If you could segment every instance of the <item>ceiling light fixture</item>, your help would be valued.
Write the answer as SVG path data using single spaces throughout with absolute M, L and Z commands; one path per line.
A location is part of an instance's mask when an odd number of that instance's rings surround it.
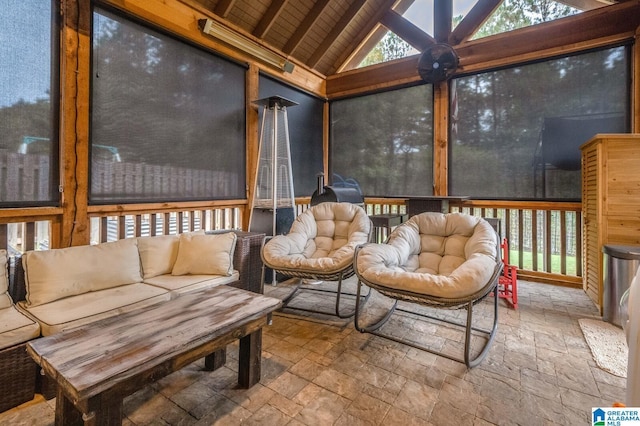
M 239 33 L 235 32 L 216 21 L 211 19 L 198 19 L 198 25 L 202 33 L 209 35 L 258 59 L 285 72 L 291 73 L 294 69 L 294 65 L 282 56 L 269 50 Z

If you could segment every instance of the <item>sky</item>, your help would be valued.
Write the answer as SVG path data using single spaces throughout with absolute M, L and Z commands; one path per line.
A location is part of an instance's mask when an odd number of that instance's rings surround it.
M 409 20 L 414 24 L 433 36 L 433 8 L 434 0 L 415 0 L 414 2 L 404 14 L 403 16 Z M 466 15 L 478 0 L 453 0 L 453 16 Z
M 50 65 L 51 61 L 50 46 L 51 15 L 43 5 L 43 0 L 0 0 L 0 66 L 0 108 L 11 105 L 22 99 L 30 102 L 43 98 L 48 98 L 48 91 L 50 84 Z

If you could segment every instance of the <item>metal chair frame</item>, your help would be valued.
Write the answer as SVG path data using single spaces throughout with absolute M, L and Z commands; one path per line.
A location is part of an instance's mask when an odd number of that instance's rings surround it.
M 263 263 L 262 276 L 263 283 L 265 279 L 265 269 L 268 267 L 273 270 L 273 274 L 280 274 L 286 277 L 295 278 L 299 278 L 293 292 L 288 297 L 283 300 L 283 305 L 280 310 L 287 309 L 335 316 L 342 319 L 353 317 L 356 312 L 355 305 L 353 309 L 346 312 L 341 312 L 341 306 L 342 296 L 347 296 L 356 297 L 356 305 L 359 298 L 368 299 L 371 292 L 363 296 L 354 293 L 342 292 L 343 280 L 352 277 L 355 273 L 352 262 L 346 267 L 341 270 L 323 273 L 318 271 L 283 268 L 274 268 L 266 263 L 264 257 L 262 257 Z M 335 294 L 336 298 L 335 307 L 335 311 L 327 311 L 298 307 L 288 305 L 298 293 L 303 291 L 313 292 Z M 337 291 L 304 287 L 301 287 L 305 279 L 329 281 L 338 281 Z M 274 236 L 268 236 L 263 239 L 261 254 L 262 256 L 264 245 Z
M 359 275 L 356 268 L 355 272 L 358 277 L 354 323 L 356 329 L 363 333 L 368 333 L 438 355 L 464 364 L 469 368 L 475 367 L 485 358 L 496 335 L 498 320 L 498 298 L 497 285 L 503 266 L 498 248 L 495 268 L 489 281 L 478 291 L 464 298 L 443 298 L 386 287 L 370 282 Z M 464 346 L 462 358 L 455 356 L 403 339 L 378 331 L 392 316 L 396 311 L 410 314 L 429 319 L 454 325 L 465 329 Z M 366 301 L 359 302 L 363 284 L 369 287 L 368 297 L 373 289 L 395 300 L 392 306 L 384 316 L 377 322 L 368 326 L 360 326 L 359 317 Z M 467 309 L 466 320 L 465 324 L 397 307 L 399 300 L 432 308 L 445 309 Z M 493 295 L 493 322 L 490 330 L 473 326 L 473 307 L 489 295 Z M 478 354 L 472 358 L 471 351 L 471 341 L 472 331 L 486 335 L 486 339 Z M 357 265 L 357 258 L 360 251 L 365 245 L 357 246 L 354 256 L 354 265 Z

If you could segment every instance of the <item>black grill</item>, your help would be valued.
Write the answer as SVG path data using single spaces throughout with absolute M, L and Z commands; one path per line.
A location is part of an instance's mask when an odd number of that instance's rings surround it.
M 313 194 L 311 198 L 310 205 L 313 206 L 323 202 L 345 202 L 359 205 L 364 207 L 364 198 L 360 191 L 356 188 L 352 187 L 328 186 L 324 186 L 324 174 L 318 174 L 318 189 Z

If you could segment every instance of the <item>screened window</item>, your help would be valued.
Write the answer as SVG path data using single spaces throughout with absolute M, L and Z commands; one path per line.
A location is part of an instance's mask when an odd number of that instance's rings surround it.
M 101 9 L 95 9 L 93 17 L 91 157 L 91 203 L 98 203 L 245 198 L 245 67 L 202 50 Z
M 581 195 L 580 159 L 581 155 L 579 147 L 596 133 L 616 133 L 629 131 L 629 63 L 627 47 L 617 47 L 533 64 L 460 78 L 453 81 L 449 169 L 450 173 L 449 190 L 452 195 L 467 195 L 475 198 L 506 199 L 550 199 L 579 200 Z
M 261 74 L 259 84 L 259 99 L 266 98 L 273 96 L 280 96 L 298 103 L 297 105 L 287 108 L 292 168 L 295 196 L 302 197 L 312 195 L 316 188 L 316 175 L 323 171 L 323 100 L 298 90 L 290 86 Z M 262 108 L 259 113 L 262 120 Z
M 31 206 L 56 204 L 58 199 L 58 128 L 57 109 L 50 100 L 58 98 L 58 69 L 57 50 L 53 51 L 52 46 L 57 46 L 57 27 L 55 18 L 58 14 L 55 1 L 30 0 L 20 1 L 0 0 L 0 107 L 0 204 L 7 206 Z
M 333 184 L 340 183 L 347 185 L 359 186 L 363 194 L 369 196 L 418 195 L 433 195 L 433 122 L 432 109 L 433 101 L 431 84 L 417 86 L 332 102 L 331 107 L 331 165 Z

